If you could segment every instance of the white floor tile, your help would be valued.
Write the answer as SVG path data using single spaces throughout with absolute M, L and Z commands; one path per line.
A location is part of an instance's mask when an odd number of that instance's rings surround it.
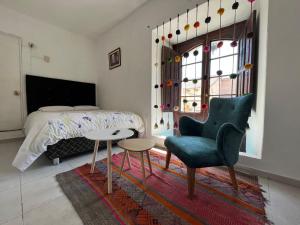
M 24 172 L 22 174 L 22 184 L 24 184 L 31 183 L 43 178 L 48 177 L 54 177 L 56 174 L 71 170 L 71 167 L 66 163 L 62 163 L 58 165 L 53 165 L 50 161 L 46 156 L 42 155 L 38 160 L 34 162 L 35 163 Z
M 19 186 L 15 187 L 15 188 L 0 192 L 0 206 L 1 204 L 0 211 L 0 224 L 7 222 L 22 215 L 21 202 L 20 188 Z
M 271 218 L 274 223 L 280 225 L 300 225 L 300 188 L 295 187 L 277 182 L 270 180 L 269 181 L 270 201 L 270 205 L 272 218 Z
M 48 177 L 24 184 L 22 187 L 22 191 L 23 209 L 24 213 L 25 213 L 46 203 L 58 197 L 63 195 L 63 193 L 57 182 L 55 178 L 55 177 L 50 176 L 52 177 Z
M 42 205 L 38 208 L 32 210 L 24 214 L 24 224 L 27 225 L 81 225 L 83 224 L 81 220 L 77 214 L 76 213 L 68 199 L 64 196 L 61 196 L 49 202 Z
M 16 218 L 2 224 L 0 224 L 1 225 L 23 225 L 23 222 L 22 217 L 17 217 L 19 218 Z

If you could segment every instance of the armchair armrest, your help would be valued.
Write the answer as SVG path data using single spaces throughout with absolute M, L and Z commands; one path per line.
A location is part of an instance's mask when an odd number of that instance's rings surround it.
M 187 116 L 184 116 L 180 118 L 179 123 L 179 130 L 181 135 L 186 136 L 201 136 L 202 131 L 203 127 L 204 124 L 199 121 L 196 120 L 192 118 Z
M 228 166 L 232 166 L 238 161 L 240 148 L 242 141 L 245 132 L 236 127 L 234 124 L 230 123 L 226 123 L 221 126 L 219 130 L 216 138 L 218 151 L 220 152 L 223 158 L 224 162 L 224 164 Z

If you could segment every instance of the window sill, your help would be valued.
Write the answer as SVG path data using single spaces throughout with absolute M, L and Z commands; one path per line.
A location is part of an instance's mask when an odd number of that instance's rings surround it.
M 166 138 L 166 136 L 154 135 L 152 135 L 152 137 L 154 140 L 156 144 L 156 146 L 160 147 L 161 148 L 165 148 L 164 143 L 164 142 Z M 252 154 L 241 152 L 238 154 L 243 158 L 259 159 L 261 159 L 261 157 Z

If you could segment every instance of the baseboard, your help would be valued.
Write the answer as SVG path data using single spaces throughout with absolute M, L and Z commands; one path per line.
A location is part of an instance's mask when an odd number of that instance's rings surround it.
M 23 130 L 18 130 L 14 131 L 10 131 L 4 132 L 0 132 L 0 138 L 1 142 L 3 140 L 8 140 L 15 139 L 24 138 L 25 136 Z
M 271 173 L 264 171 L 259 170 L 247 167 L 238 165 L 239 166 L 235 166 L 236 170 L 246 173 L 262 177 L 271 179 L 272 180 L 290 185 L 298 187 L 300 187 L 300 180 L 298 180 Z

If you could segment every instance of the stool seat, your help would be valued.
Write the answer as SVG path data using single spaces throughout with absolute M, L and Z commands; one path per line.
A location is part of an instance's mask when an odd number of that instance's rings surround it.
M 130 157 L 129 152 L 136 152 L 140 154 L 141 165 L 143 177 L 144 181 L 146 177 L 145 175 L 144 156 L 144 152 L 146 152 L 147 159 L 149 167 L 150 173 L 151 175 L 152 173 L 152 169 L 149 152 L 155 145 L 155 143 L 153 140 L 149 139 L 139 138 L 141 139 L 133 139 L 123 140 L 119 142 L 118 141 L 118 146 L 123 149 L 124 149 L 124 155 L 122 161 L 120 172 L 120 175 L 122 175 L 123 170 L 126 158 L 128 163 L 129 169 L 131 169 Z

